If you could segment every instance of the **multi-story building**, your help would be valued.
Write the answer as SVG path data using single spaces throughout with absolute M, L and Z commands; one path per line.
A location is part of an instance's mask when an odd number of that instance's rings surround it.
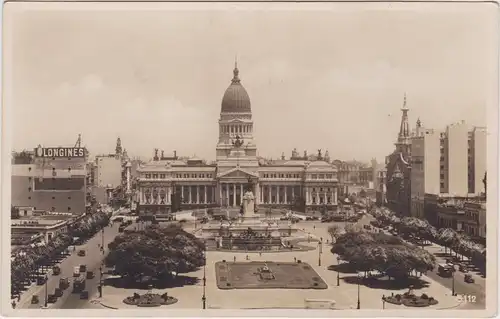
M 467 126 L 463 120 L 462 122 L 449 125 L 446 130 L 442 135 L 441 142 L 442 148 L 441 155 L 442 179 L 440 187 L 440 192 L 459 197 L 466 197 L 469 189 L 468 176 L 469 169 L 468 168 L 468 137 L 469 135 Z
M 12 189 L 11 194 L 13 206 L 32 207 L 36 210 L 66 212 L 77 214 L 86 213 L 86 181 L 87 177 L 86 166 L 86 151 L 83 147 L 43 147 L 39 145 L 34 152 L 23 152 L 15 154 L 13 159 L 11 181 Z
M 296 207 L 306 211 L 325 209 L 332 210 L 337 208 L 337 168 L 326 161 L 320 151 L 313 162 L 306 155 L 306 159 L 298 159 L 298 154 L 289 159 L 267 160 L 257 157 L 257 145 L 253 136 L 254 130 L 250 99 L 239 78 L 239 69 L 235 67 L 232 80 L 222 99 L 219 123 L 219 133 L 216 149 L 216 161 L 212 164 L 196 158 L 187 159 L 159 157 L 156 150 L 154 160 L 138 169 L 139 211 L 167 212 L 172 210 L 172 200 L 181 199 L 181 207 L 196 207 L 219 206 L 237 207 L 241 204 L 246 185 L 251 181 L 257 205 L 268 206 Z
M 411 156 L 412 160 L 411 179 L 411 215 L 415 217 L 425 218 L 425 194 L 440 194 L 440 134 L 434 130 L 428 129 L 424 129 L 421 124 L 420 120 L 418 120 L 414 137 L 412 139 L 412 151 Z
M 469 133 L 468 141 L 469 145 L 468 150 L 468 193 L 479 195 L 486 192 L 483 181 L 486 173 L 487 165 L 487 156 L 486 145 L 487 141 L 486 128 L 482 127 L 475 127 Z

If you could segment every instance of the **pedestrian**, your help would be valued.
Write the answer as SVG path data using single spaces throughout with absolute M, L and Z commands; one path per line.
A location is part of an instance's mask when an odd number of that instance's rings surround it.
M 236 262 L 236 256 L 234 256 L 234 262 Z
M 294 262 L 297 262 L 297 259 L 298 258 L 294 257 Z
M 19 293 L 17 297 L 18 302 L 20 302 L 21 296 Z
M 249 257 L 250 256 L 246 255 L 246 260 L 249 260 Z
M 260 251 L 259 254 L 260 258 L 262 255 L 262 251 Z
M 12 306 L 14 310 L 16 307 L 16 302 L 14 301 L 12 301 Z

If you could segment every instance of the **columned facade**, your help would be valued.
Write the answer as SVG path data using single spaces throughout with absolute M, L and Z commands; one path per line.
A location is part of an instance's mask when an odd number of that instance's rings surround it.
M 336 210 L 338 185 L 337 167 L 322 160 L 320 151 L 317 161 L 297 160 L 263 161 L 257 157 L 257 147 L 253 137 L 253 123 L 250 99 L 240 80 L 238 66 L 234 67 L 232 80 L 222 99 L 219 123 L 219 135 L 216 146 L 216 163 L 210 164 L 197 159 L 181 160 L 177 158 L 159 159 L 155 155 L 155 160 L 139 168 L 139 210 L 143 212 L 172 212 L 172 198 L 181 203 L 176 209 L 219 207 L 240 207 L 249 180 L 252 181 L 254 194 L 257 207 L 283 207 L 300 211 L 323 210 Z

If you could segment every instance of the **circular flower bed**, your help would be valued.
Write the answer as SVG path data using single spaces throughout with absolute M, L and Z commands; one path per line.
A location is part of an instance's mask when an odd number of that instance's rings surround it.
M 383 300 L 386 302 L 397 305 L 403 305 L 409 307 L 426 307 L 438 304 L 438 301 L 432 297 L 430 297 L 425 293 L 420 296 L 411 293 L 405 292 L 407 293 L 383 297 Z
M 141 295 L 135 292 L 134 295 L 124 299 L 123 302 L 129 305 L 134 305 L 140 307 L 157 307 L 163 305 L 170 305 L 176 303 L 178 300 L 174 297 L 169 296 L 165 293 L 161 295 L 153 293 L 148 293 Z

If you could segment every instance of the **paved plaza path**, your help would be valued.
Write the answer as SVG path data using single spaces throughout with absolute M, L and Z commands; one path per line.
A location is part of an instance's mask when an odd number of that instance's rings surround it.
M 207 278 L 206 295 L 208 308 L 236 309 L 267 308 L 304 308 L 305 299 L 326 299 L 336 301 L 336 309 L 356 309 L 358 285 L 345 282 L 341 279 L 355 274 L 340 274 L 340 286 L 337 286 L 337 272 L 328 269 L 329 265 L 337 265 L 336 256 L 330 252 L 330 245 L 324 243 L 323 252 L 321 256 L 321 266 L 318 266 L 319 260 L 319 250 L 291 252 L 249 253 L 242 253 L 209 251 L 207 255 L 207 265 L 206 270 Z M 224 260 L 232 261 L 235 256 L 238 262 L 246 259 L 247 254 L 252 261 L 281 261 L 292 262 L 296 258 L 308 263 L 312 266 L 328 285 L 328 289 L 323 290 L 307 289 L 244 289 L 222 290 L 217 288 L 214 266 L 216 262 Z M 180 301 L 167 307 L 170 309 L 188 308 L 201 309 L 203 288 L 201 279 L 198 284 L 194 285 L 152 291 L 160 293 L 167 292 Z M 396 290 L 369 288 L 361 284 L 360 289 L 360 297 L 361 309 L 395 309 L 415 311 L 415 308 L 382 303 L 381 296 L 407 292 L 408 289 Z M 117 288 L 106 286 L 104 290 L 103 298 L 92 297 L 93 300 L 86 303 L 85 308 L 96 308 L 104 306 L 111 308 L 137 308 L 126 305 L 121 301 L 126 297 L 131 296 L 134 292 L 145 293 L 146 290 Z M 451 295 L 451 290 L 428 277 L 424 276 L 420 278 L 430 283 L 428 287 L 414 290 L 416 294 L 425 293 L 437 299 L 440 304 L 424 309 L 452 309 L 460 306 L 459 298 Z M 331 223 L 315 222 L 300 222 L 297 226 L 305 232 L 317 237 L 330 238 L 326 230 Z M 193 272 L 182 275 L 203 278 L 203 268 Z M 317 248 L 318 242 L 302 243 Z M 364 218 L 360 223 L 367 223 L 370 218 Z

